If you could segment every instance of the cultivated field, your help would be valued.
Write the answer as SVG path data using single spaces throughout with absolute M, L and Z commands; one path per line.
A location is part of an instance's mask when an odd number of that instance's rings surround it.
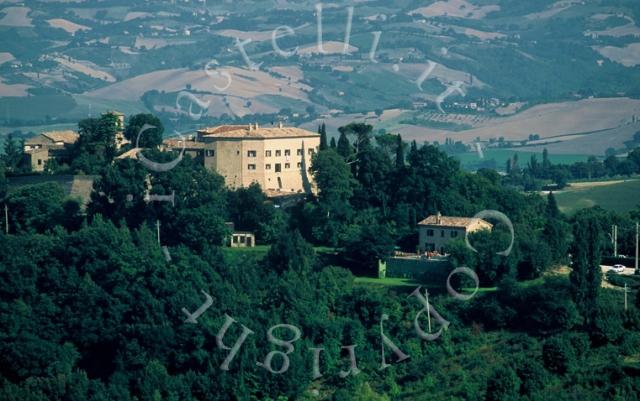
M 0 26 L 19 27 L 32 27 L 32 21 L 28 14 L 30 13 L 31 9 L 27 7 L 6 7 L 0 11 L 0 13 L 5 15 L 0 19 Z
M 621 64 L 627 67 L 632 67 L 640 64 L 640 43 L 633 43 L 623 47 L 608 46 L 596 47 L 593 48 L 605 57 L 613 61 Z
M 0 52 L 0 65 L 10 61 L 14 60 L 15 58 L 11 53 L 5 52 Z
M 585 32 L 585 35 L 607 36 L 616 37 L 633 36 L 637 37 L 640 36 L 640 28 L 636 24 L 633 18 L 627 16 L 623 16 L 628 22 L 627 24 L 620 26 L 612 27 L 604 30 L 594 31 L 589 31 Z M 613 16 L 613 14 L 596 14 L 591 18 L 598 19 L 605 19 L 609 17 Z
M 563 136 L 541 140 L 540 142 L 546 141 L 547 144 L 542 144 L 538 146 L 527 146 L 526 149 L 534 151 L 542 151 L 545 147 L 550 152 L 556 154 L 573 154 L 575 153 L 602 156 L 607 148 L 621 149 L 625 149 L 625 142 L 631 139 L 636 132 L 640 131 L 640 122 L 637 121 L 633 123 L 629 122 L 619 127 L 601 131 L 585 134 Z M 562 142 L 554 143 L 548 143 L 558 140 Z
M 110 74 L 104 71 L 99 70 L 97 65 L 91 62 L 58 57 L 52 59 L 67 68 L 94 78 L 103 80 L 107 82 L 115 82 L 117 79 Z
M 207 76 L 203 70 L 195 70 L 180 69 L 162 70 L 137 76 L 85 94 L 89 96 L 100 97 L 111 99 L 124 99 L 139 98 L 146 92 L 153 89 L 160 91 L 173 92 L 185 90 L 188 84 L 195 91 L 244 97 L 249 98 L 263 94 L 277 94 L 302 100 L 307 100 L 306 91 L 311 90 L 308 86 L 294 82 L 290 84 L 284 79 L 277 78 L 263 71 L 252 71 L 235 67 L 221 67 L 220 72 L 227 72 L 231 75 L 232 83 L 226 91 L 219 91 L 213 86 L 224 87 L 227 79 L 215 76 Z
M 108 99 L 113 100 L 137 100 L 146 92 L 153 89 L 168 92 L 177 92 L 184 91 L 189 84 L 192 92 L 199 92 L 196 97 L 203 102 L 210 102 L 207 114 L 213 116 L 218 116 L 225 113 L 240 116 L 252 113 L 272 113 L 280 111 L 272 103 L 273 99 L 264 96 L 275 96 L 289 99 L 294 102 L 309 103 L 308 92 L 311 88 L 292 78 L 300 74 L 293 69 L 289 75 L 292 79 L 276 77 L 264 71 L 252 71 L 235 67 L 223 67 L 219 70 L 229 73 L 232 80 L 228 89 L 221 91 L 214 87 L 223 88 L 228 84 L 226 78 L 212 74 L 208 76 L 201 70 L 192 71 L 184 69 L 162 70 L 128 79 L 103 88 L 86 93 L 86 97 L 98 100 Z M 161 105 L 158 110 L 171 111 L 175 104 L 166 107 Z M 277 71 L 284 75 L 288 70 Z
M 23 97 L 28 95 L 27 89 L 31 88 L 31 86 L 24 84 L 8 84 L 4 82 L 0 76 L 0 95 L 4 97 L 4 96 L 19 97 Z
M 575 4 L 580 4 L 580 1 L 561 1 L 556 3 L 555 3 L 549 7 L 545 10 L 538 12 L 529 14 L 524 17 L 530 20 L 545 19 L 550 18 L 570 8 Z
M 215 31 L 215 34 L 227 37 L 233 38 L 233 39 L 237 38 L 241 40 L 250 39 L 255 42 L 266 41 L 271 40 L 272 35 L 272 31 L 243 31 L 232 29 L 226 29 Z
M 446 1 L 438 1 L 428 6 L 419 8 L 411 11 L 411 14 L 420 14 L 427 18 L 431 18 L 441 16 L 457 17 L 462 18 L 477 19 L 481 19 L 491 12 L 500 10 L 500 6 L 495 5 L 477 6 L 464 0 L 450 0 Z
M 511 116 L 502 118 L 488 119 L 479 126 L 469 130 L 454 132 L 412 125 L 399 125 L 396 130 L 407 140 L 444 142 L 447 137 L 469 143 L 479 137 L 482 141 L 503 136 L 506 140 L 526 140 L 530 134 L 538 134 L 541 138 L 545 138 L 576 133 L 585 133 L 622 127 L 629 124 L 633 115 L 640 116 L 640 100 L 627 98 L 598 98 L 567 102 L 546 104 L 533 107 Z M 593 142 L 592 148 L 587 150 L 600 152 L 602 137 Z M 453 123 L 458 123 L 458 116 L 448 114 L 445 121 Z M 623 140 L 628 140 L 634 133 L 626 132 L 621 137 L 631 134 Z
M 328 41 L 323 43 L 322 48 L 326 54 L 342 54 L 344 47 L 344 42 Z M 301 55 L 306 55 L 319 54 L 320 52 L 316 44 L 300 48 L 297 53 Z M 353 53 L 357 52 L 358 48 L 349 44 L 348 48 L 348 52 Z
M 91 30 L 88 26 L 83 25 L 72 22 L 65 19 L 55 18 L 57 19 L 51 19 L 47 20 L 50 26 L 56 28 L 60 28 L 71 34 L 75 34 L 79 30 Z

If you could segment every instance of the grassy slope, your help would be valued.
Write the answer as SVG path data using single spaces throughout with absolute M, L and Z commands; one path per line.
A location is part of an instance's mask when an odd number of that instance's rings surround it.
M 640 204 L 640 200 L 638 196 L 640 193 L 640 180 L 632 180 L 623 182 L 602 186 L 574 188 L 570 188 L 564 191 L 556 193 L 556 197 L 560 210 L 571 215 L 580 209 L 598 205 L 605 209 L 620 212 L 625 212 L 633 209 Z

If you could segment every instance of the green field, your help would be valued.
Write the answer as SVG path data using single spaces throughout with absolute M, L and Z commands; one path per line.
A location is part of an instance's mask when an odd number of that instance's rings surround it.
M 17 97 L 4 97 L 0 98 L 0 109 L 3 118 L 12 120 L 31 121 L 37 122 L 56 117 L 66 113 L 74 109 L 77 105 L 76 101 L 71 96 L 60 94 L 48 94 L 44 95 Z
M 519 166 L 526 166 L 532 155 L 536 155 L 538 161 L 542 161 L 542 152 L 521 151 L 510 149 L 483 149 L 484 159 L 479 157 L 478 153 L 474 152 L 452 155 L 461 162 L 461 166 L 467 170 L 474 170 L 481 166 L 482 163 L 492 160 L 495 160 L 495 168 L 500 171 L 504 171 L 507 160 L 517 154 Z M 555 164 L 572 164 L 581 161 L 586 161 L 589 155 L 579 154 L 549 154 L 550 161 Z
M 0 126 L 0 138 L 1 138 L 10 132 L 15 132 L 13 131 L 19 130 L 25 133 L 31 132 L 38 133 L 49 131 L 78 130 L 78 123 L 62 123 L 60 124 L 32 125 L 28 126 Z
M 597 205 L 607 210 L 619 212 L 626 212 L 635 208 L 640 205 L 640 180 L 636 179 L 607 185 L 576 187 L 571 188 L 555 193 L 558 205 L 561 211 L 568 214 L 572 214 L 581 209 L 592 207 Z

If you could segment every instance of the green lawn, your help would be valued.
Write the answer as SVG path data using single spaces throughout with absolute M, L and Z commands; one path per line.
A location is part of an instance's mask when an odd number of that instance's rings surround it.
M 416 287 L 420 286 L 427 289 L 432 290 L 436 293 L 442 293 L 446 291 L 445 282 L 439 283 L 421 283 L 412 279 L 387 277 L 382 279 L 369 277 L 356 277 L 354 281 L 356 285 L 361 285 L 366 287 L 381 288 L 383 287 L 391 289 L 395 288 L 412 287 Z M 543 285 L 545 281 L 545 277 L 540 277 L 535 279 L 517 282 L 521 288 L 527 288 L 539 285 Z M 498 287 L 482 287 L 477 290 L 478 294 L 497 292 Z M 474 288 L 461 288 L 465 293 L 469 294 L 473 292 Z
M 364 285 L 396 287 L 415 287 L 421 284 L 411 279 L 399 278 L 387 278 L 379 279 L 381 278 L 363 277 L 355 277 L 355 283 L 357 284 Z
M 629 180 L 624 182 L 601 186 L 574 188 L 569 187 L 568 189 L 555 193 L 557 202 L 561 211 L 568 214 L 572 214 L 581 209 L 592 207 L 597 205 L 607 210 L 619 212 L 626 212 L 631 210 L 640 205 L 640 180 Z
M 262 259 L 266 255 L 270 248 L 270 246 L 266 245 L 256 245 L 258 246 L 247 248 L 239 248 L 223 247 L 222 251 L 224 258 L 227 263 L 235 263 L 241 265 L 244 263 L 251 263 L 258 260 Z

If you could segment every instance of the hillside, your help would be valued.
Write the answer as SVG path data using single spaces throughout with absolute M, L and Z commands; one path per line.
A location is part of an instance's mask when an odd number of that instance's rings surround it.
M 314 1 L 277 1 L 272 9 L 261 2 L 245 1 L 222 5 L 197 2 L 155 2 L 124 4 L 109 0 L 94 4 L 50 1 L 1 8 L 0 26 L 3 55 L 0 66 L 0 119 L 15 129 L 52 122 L 67 122 L 111 108 L 143 110 L 158 113 L 169 129 L 189 130 L 199 125 L 251 119 L 267 122 L 281 119 L 311 127 L 320 119 L 335 127 L 347 117 L 375 110 L 402 110 L 398 118 L 384 119 L 385 129 L 419 141 L 442 141 L 449 136 L 467 143 L 502 136 L 509 140 L 526 139 L 532 132 L 543 138 L 587 133 L 608 129 L 616 130 L 616 138 L 606 145 L 622 152 L 631 132 L 621 128 L 640 113 L 635 97 L 640 93 L 640 79 L 635 42 L 640 33 L 637 23 L 640 12 L 636 2 L 605 0 L 598 3 L 570 1 L 518 4 L 510 0 L 480 1 L 448 0 L 423 3 L 405 0 L 388 4 L 375 1 L 357 2 L 347 33 L 347 4 L 325 4 L 322 11 L 323 52 L 318 47 L 318 28 Z M 554 153 L 603 154 L 596 136 L 549 148 Z M 196 99 L 206 106 L 196 121 L 189 109 Z M 461 89 L 439 99 L 454 82 L 461 82 Z M 272 33 L 279 27 L 279 52 L 272 45 Z M 195 97 L 188 100 L 177 100 L 184 90 Z M 241 52 L 235 38 L 245 41 Z M 349 47 L 343 47 L 348 32 Z M 289 23 L 291 31 L 282 30 Z
M 599 206 L 606 210 L 622 213 L 633 210 L 638 207 L 638 194 L 640 194 L 640 180 L 636 179 L 631 180 L 595 182 L 573 183 L 569 188 L 555 192 L 560 210 L 565 213 L 572 214 L 583 208 L 589 208 L 595 206 Z

